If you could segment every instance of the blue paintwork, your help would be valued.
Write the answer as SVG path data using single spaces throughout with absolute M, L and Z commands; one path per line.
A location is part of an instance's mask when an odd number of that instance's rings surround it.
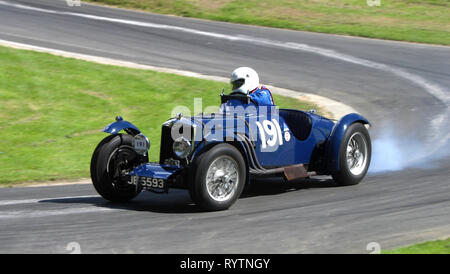
M 312 127 L 311 133 L 307 139 L 303 140 L 298 140 L 293 134 L 283 117 L 280 116 L 277 109 L 273 108 L 265 113 L 258 112 L 256 116 L 249 115 L 245 115 L 245 118 L 240 117 L 249 123 L 251 129 L 247 126 L 237 126 L 232 123 L 227 128 L 224 118 L 219 118 L 224 120 L 224 131 L 230 128 L 231 132 L 227 131 L 224 135 L 229 136 L 235 132 L 242 133 L 248 136 L 256 136 L 256 145 L 255 149 L 257 157 L 261 165 L 266 168 L 304 163 L 309 163 L 312 155 L 317 144 L 326 141 L 330 134 L 334 123 L 327 119 L 312 113 L 307 113 L 297 110 L 289 110 L 292 111 L 301 112 L 311 117 Z M 260 132 L 255 124 L 257 122 L 261 122 L 266 120 L 271 121 L 273 119 L 278 121 L 282 134 L 283 144 L 274 146 L 273 151 L 264 151 Z M 242 106 L 244 108 L 247 106 L 240 101 L 236 100 L 231 100 L 220 107 L 225 114 L 227 106 L 236 107 Z M 290 138 L 289 142 L 286 140 L 285 135 L 287 131 Z M 230 118 L 237 121 L 240 118 Z M 221 142 L 224 140 L 216 140 Z
M 167 180 L 170 176 L 174 174 L 181 169 L 177 166 L 167 165 L 162 165 L 155 163 L 147 163 L 141 165 L 137 167 L 131 172 L 127 174 L 132 176 L 136 175 L 140 177 L 145 177 L 161 179 Z
M 280 125 L 281 131 L 284 134 L 288 133 L 290 135 L 290 139 L 288 142 L 282 135 L 283 145 L 278 146 L 276 151 L 264 152 L 261 147 L 262 143 L 258 133 L 258 140 L 256 148 L 256 153 L 260 162 L 263 167 L 269 167 L 284 166 L 303 163 L 309 163 L 316 144 L 325 140 L 329 136 L 325 133 L 329 131 L 320 130 L 320 118 L 315 116 L 310 116 L 312 123 L 312 128 L 311 133 L 306 140 L 298 140 L 293 134 L 283 117 L 276 115 L 266 118 L 267 120 L 272 119 L 278 119 Z
M 344 116 L 340 120 L 334 127 L 329 139 L 326 150 L 326 156 L 329 161 L 328 164 L 328 168 L 330 172 L 337 171 L 340 169 L 339 160 L 340 147 L 346 131 L 349 126 L 356 122 L 359 122 L 363 124 L 370 124 L 368 120 L 362 116 L 356 113 L 352 113 Z
M 140 133 L 140 130 L 130 122 L 121 120 L 122 121 L 117 121 L 110 124 L 106 126 L 103 130 L 103 132 L 109 133 L 112 134 L 116 134 L 122 130 L 127 129 L 132 129 L 138 133 Z

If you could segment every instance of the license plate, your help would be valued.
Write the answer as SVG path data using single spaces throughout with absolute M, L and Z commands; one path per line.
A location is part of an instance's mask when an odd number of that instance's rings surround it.
M 146 151 L 147 149 L 147 142 L 146 144 L 145 140 L 135 138 L 134 141 L 133 145 L 135 150 L 138 151 Z
M 133 175 L 134 176 L 130 176 L 130 181 L 127 183 L 134 185 L 140 184 L 142 187 L 147 188 L 160 189 L 164 189 L 165 187 L 165 181 L 164 179 L 145 177 L 141 177 Z

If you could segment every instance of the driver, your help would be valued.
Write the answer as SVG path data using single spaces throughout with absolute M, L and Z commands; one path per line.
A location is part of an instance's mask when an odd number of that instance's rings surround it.
M 241 93 L 249 96 L 255 101 L 258 106 L 271 106 L 275 105 L 273 99 L 271 92 L 265 86 L 260 86 L 259 81 L 259 77 L 257 73 L 254 69 L 247 67 L 239 67 L 232 72 L 230 82 L 232 85 L 232 93 Z

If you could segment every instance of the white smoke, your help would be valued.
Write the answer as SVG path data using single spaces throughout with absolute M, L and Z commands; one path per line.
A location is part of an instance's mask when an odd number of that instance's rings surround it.
M 369 173 L 377 173 L 389 171 L 398 171 L 407 168 L 428 168 L 439 167 L 440 163 L 450 156 L 450 131 L 449 124 L 450 110 L 447 108 L 443 113 L 431 119 L 429 125 L 424 126 L 421 130 L 426 130 L 428 134 L 423 138 L 419 138 L 417 132 L 410 132 L 406 135 L 396 133 L 392 127 L 386 126 L 379 129 L 380 134 L 372 140 L 372 158 L 369 170 Z

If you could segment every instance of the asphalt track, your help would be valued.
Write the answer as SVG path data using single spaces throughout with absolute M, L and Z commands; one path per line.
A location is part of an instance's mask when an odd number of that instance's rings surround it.
M 165 195 L 143 193 L 130 203 L 118 205 L 103 200 L 90 185 L 80 185 L 0 189 L 0 253 L 66 253 L 69 242 L 77 242 L 85 253 L 325 253 L 367 253 L 366 247 L 369 242 L 378 242 L 382 249 L 450 236 L 450 197 L 448 144 L 449 124 L 450 48 L 444 47 L 264 28 L 165 16 L 86 5 L 71 8 L 62 1 L 30 0 L 26 1 L 0 1 L 0 39 L 56 49 L 226 77 L 232 69 L 244 65 L 256 68 L 265 84 L 322 95 L 348 104 L 367 117 L 374 124 L 371 133 L 375 141 L 387 131 L 402 144 L 412 140 L 421 144 L 426 151 L 411 152 L 400 160 L 409 162 L 404 169 L 369 174 L 360 185 L 348 187 L 338 187 L 326 177 L 314 180 L 285 183 L 273 181 L 255 182 L 250 190 L 228 211 L 208 213 L 201 212 L 192 204 L 186 191 L 177 190 Z

